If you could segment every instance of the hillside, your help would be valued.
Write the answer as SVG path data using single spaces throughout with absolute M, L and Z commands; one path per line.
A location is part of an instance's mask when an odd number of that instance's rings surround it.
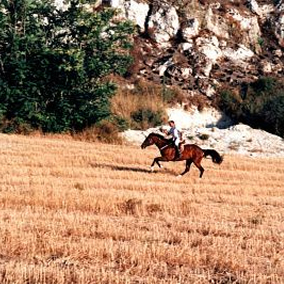
M 274 86 L 271 92 L 260 98 L 260 93 L 250 87 L 259 79 L 272 77 L 282 83 L 284 62 L 283 51 L 283 16 L 284 6 L 283 1 L 258 1 L 254 0 L 244 1 L 235 0 L 231 1 L 151 1 L 135 0 L 127 1 L 97 1 L 97 5 L 108 6 L 118 9 L 119 13 L 118 20 L 127 18 L 137 26 L 137 33 L 133 40 L 134 46 L 131 54 L 134 58 L 134 62 L 128 71 L 128 75 L 125 81 L 120 82 L 121 94 L 127 94 L 131 88 L 139 90 L 136 86 L 142 81 L 161 86 L 161 91 L 157 95 L 167 100 L 167 96 L 174 96 L 172 106 L 177 104 L 190 113 L 195 105 L 200 111 L 209 106 L 220 108 L 235 119 L 234 123 L 242 122 L 256 128 L 260 128 L 282 137 L 283 129 L 283 107 L 284 101 L 282 88 Z M 159 112 L 161 108 L 152 106 L 150 102 L 147 106 L 142 102 L 133 109 L 132 113 L 144 107 L 145 111 Z M 148 99 L 146 92 L 142 89 L 139 94 L 145 97 L 145 103 Z M 221 95 L 225 91 L 230 90 L 227 94 L 226 103 Z M 121 101 L 120 106 L 128 104 L 125 97 L 125 102 Z M 133 118 L 121 116 L 129 121 Z M 122 115 L 119 110 L 116 115 Z M 185 124 L 182 120 L 178 124 Z M 283 145 L 279 147 L 283 150 Z
M 190 1 L 149 1 L 135 0 L 127 1 L 122 0 L 118 1 L 102 1 L 102 5 L 108 5 L 120 10 L 120 17 L 126 18 L 134 22 L 138 28 L 138 33 L 135 39 L 133 54 L 135 62 L 129 72 L 130 79 L 143 78 L 158 83 L 180 87 L 189 99 L 194 95 L 205 96 L 210 100 L 216 93 L 217 88 L 224 85 L 239 86 L 243 83 L 254 81 L 261 76 L 268 75 L 279 77 L 283 76 L 283 18 L 284 4 L 280 1 L 259 1 L 255 0 L 243 1 L 238 0 L 228 1 L 201 1 L 196 0 Z
M 284 59 L 283 55 L 284 39 L 283 27 L 284 5 L 282 0 L 271 1 L 267 0 L 233 0 L 229 1 L 187 0 L 176 1 L 168 0 L 159 1 L 153 0 L 98 0 L 91 7 L 94 11 L 103 7 L 111 7 L 118 10 L 117 20 L 127 19 L 133 22 L 137 28 L 132 55 L 135 61 L 129 70 L 129 84 L 138 79 L 144 79 L 153 82 L 181 88 L 189 100 L 196 95 L 207 97 L 209 101 L 217 94 L 216 90 L 220 87 L 227 85 L 238 87 L 244 83 L 251 82 L 262 76 L 273 76 L 282 78 L 284 70 Z M 60 8 L 63 4 L 62 0 L 55 1 Z
M 0 283 L 198 283 L 284 283 L 283 207 L 284 161 L 278 158 L 254 159 L 239 156 L 227 155 L 222 165 L 217 166 L 205 158 L 203 165 L 205 169 L 204 178 L 198 179 L 198 170 L 192 166 L 191 172 L 180 179 L 174 177 L 184 169 L 183 163 L 168 163 L 163 170 L 150 173 L 149 166 L 158 151 L 154 148 L 143 150 L 135 146 L 118 146 L 74 141 L 68 136 L 30 137 L 0 134 L 1 181 L 0 186 L 1 210 L 0 215 L 1 228 Z

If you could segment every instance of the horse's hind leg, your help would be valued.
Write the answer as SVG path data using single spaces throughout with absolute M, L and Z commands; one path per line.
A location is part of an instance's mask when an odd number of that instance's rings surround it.
M 190 170 L 190 165 L 191 167 L 192 160 L 186 160 L 186 167 L 184 171 L 185 172 L 183 172 L 178 176 L 183 176 L 185 174 Z
M 201 179 L 205 170 L 204 169 L 201 165 L 201 162 L 202 158 L 198 159 L 194 161 L 193 161 L 195 165 L 200 171 L 200 176 L 199 176 Z

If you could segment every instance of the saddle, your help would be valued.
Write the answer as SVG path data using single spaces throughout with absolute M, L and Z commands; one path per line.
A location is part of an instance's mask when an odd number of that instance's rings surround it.
M 180 141 L 182 142 L 179 143 L 179 147 L 181 154 L 184 150 L 184 146 L 186 142 L 184 139 Z

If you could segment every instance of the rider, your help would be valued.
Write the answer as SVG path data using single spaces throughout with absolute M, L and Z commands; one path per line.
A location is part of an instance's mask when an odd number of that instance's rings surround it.
M 176 155 L 175 159 L 179 159 L 181 157 L 180 146 L 179 148 L 180 138 L 180 132 L 176 127 L 175 122 L 172 120 L 171 120 L 168 122 L 170 127 L 171 127 L 169 131 L 165 130 L 165 132 L 167 135 L 171 135 L 175 146 L 176 151 Z

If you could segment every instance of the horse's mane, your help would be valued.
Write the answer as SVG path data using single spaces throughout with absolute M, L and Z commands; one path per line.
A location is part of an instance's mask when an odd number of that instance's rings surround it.
M 153 132 L 149 134 L 149 136 L 152 135 L 152 136 L 156 136 L 161 139 L 164 140 L 170 140 L 172 139 L 167 139 L 167 138 L 160 134 L 155 132 Z

